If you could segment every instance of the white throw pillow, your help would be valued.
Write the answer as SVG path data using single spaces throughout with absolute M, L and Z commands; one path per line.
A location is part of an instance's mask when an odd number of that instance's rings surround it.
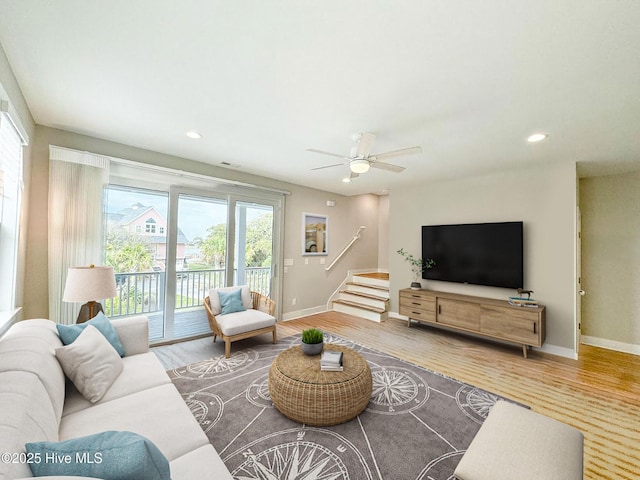
M 123 370 L 123 360 L 114 348 L 99 330 L 91 325 L 86 327 L 74 342 L 67 346 L 55 348 L 55 354 L 65 373 L 71 380 L 81 394 L 88 400 L 94 403 L 100 400 Z
M 242 286 L 238 286 L 219 288 L 214 288 L 209 291 L 209 296 L 211 308 L 214 315 L 221 315 L 221 306 L 219 297 L 217 292 L 220 291 L 225 292 L 229 292 L 237 289 L 241 289 L 241 298 L 243 306 L 247 309 L 252 309 L 253 307 L 252 299 L 248 284 Z

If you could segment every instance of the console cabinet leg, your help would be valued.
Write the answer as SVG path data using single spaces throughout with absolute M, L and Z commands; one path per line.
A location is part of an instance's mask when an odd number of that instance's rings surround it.
M 523 351 L 523 355 L 526 360 L 527 358 L 527 345 L 522 344 L 524 345 L 522 345 Z

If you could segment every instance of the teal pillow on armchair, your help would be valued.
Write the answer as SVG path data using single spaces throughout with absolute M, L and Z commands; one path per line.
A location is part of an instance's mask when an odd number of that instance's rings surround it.
M 136 433 L 123 431 L 108 431 L 59 442 L 42 442 L 26 443 L 25 448 L 30 457 L 40 461 L 28 463 L 34 477 L 47 476 L 77 476 L 92 477 L 107 480 L 170 480 L 170 469 L 168 460 L 151 441 Z
M 224 315 L 226 314 L 244 311 L 246 310 L 242 302 L 241 295 L 241 290 L 239 287 L 237 290 L 233 290 L 229 292 L 218 291 L 218 294 L 221 306 L 221 314 Z

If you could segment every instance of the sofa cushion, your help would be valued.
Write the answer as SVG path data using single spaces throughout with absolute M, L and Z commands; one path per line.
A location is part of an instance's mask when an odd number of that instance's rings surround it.
M 131 356 L 149 352 L 149 321 L 147 316 L 143 315 L 112 319 L 111 324 L 115 329 L 125 350 L 125 356 Z
M 239 288 L 229 292 L 224 292 L 218 291 L 218 296 L 220 300 L 221 308 L 221 314 L 224 315 L 231 313 L 238 312 L 247 310 L 242 303 L 241 294 L 241 289 Z
M 251 309 L 253 306 L 251 294 L 248 284 L 241 286 L 236 286 L 220 288 L 214 288 L 209 291 L 210 306 L 214 315 L 220 315 L 222 310 L 219 297 L 218 292 L 230 292 L 239 289 L 241 290 L 241 297 L 243 306 L 247 309 Z
M 152 388 L 104 403 L 98 403 L 89 408 L 65 416 L 60 424 L 59 439 L 64 440 L 108 430 L 134 431 L 153 441 L 170 461 L 192 450 L 210 443 L 180 394 L 171 383 Z
M 227 336 L 235 335 L 258 329 L 269 327 L 275 324 L 275 317 L 261 311 L 252 309 L 248 310 L 216 316 L 216 320 L 223 334 Z
M 36 374 L 22 371 L 0 372 L 0 453 L 20 454 L 25 452 L 25 443 L 33 441 L 56 441 L 58 437 L 58 430 L 59 422 L 44 385 Z M 9 479 L 31 477 L 31 472 L 26 462 L 0 462 L 0 479 Z
M 123 357 L 123 370 L 103 396 L 97 403 L 103 403 L 157 386 L 172 383 L 157 357 L 152 353 L 147 353 Z M 95 405 L 87 400 L 70 382 L 67 386 L 66 398 L 62 417 Z
M 80 324 L 70 325 L 64 325 L 58 324 L 56 325 L 60 338 L 65 345 L 68 345 L 74 342 L 85 328 L 89 326 L 93 326 L 104 335 L 104 336 L 118 353 L 122 357 L 126 353 L 117 333 L 109 320 L 104 314 L 103 312 L 99 312 L 95 317 L 88 321 Z
M 232 480 L 233 478 L 227 468 L 218 454 L 211 444 L 207 444 L 171 461 L 170 465 L 171 469 L 172 480 L 214 479 L 217 480 Z
M 94 326 L 88 325 L 72 344 L 55 349 L 56 355 L 66 374 L 83 396 L 93 403 L 101 399 L 106 392 L 123 370 L 123 360 L 103 335 Z
M 55 357 L 55 348 L 62 345 L 53 322 L 46 320 L 29 320 L 16 323 L 0 340 L 0 372 L 14 372 L 31 373 L 37 376 L 43 385 L 45 393 L 48 397 L 56 417 L 56 422 L 60 422 L 65 396 L 65 376 L 61 366 Z M 46 397 L 40 397 L 41 403 Z
M 133 432 L 107 431 L 92 435 L 59 442 L 35 442 L 26 444 L 26 451 L 34 458 L 56 458 L 60 461 L 49 461 L 31 462 L 30 467 L 34 476 L 65 475 L 89 476 L 109 480 L 170 480 L 169 462 L 155 445 L 147 439 Z

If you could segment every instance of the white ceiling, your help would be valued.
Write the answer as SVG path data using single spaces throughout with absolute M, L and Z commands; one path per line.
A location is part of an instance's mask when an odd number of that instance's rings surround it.
M 247 172 L 347 195 L 399 188 L 404 185 L 489 172 L 536 163 L 576 161 L 582 176 L 640 169 L 640 2 L 636 0 L 323 0 L 227 0 L 0 0 L 0 38 L 36 123 L 216 165 L 226 161 Z M 400 175 L 375 169 L 346 185 L 339 180 L 348 174 L 348 166 L 310 171 L 339 160 L 305 151 L 314 148 L 348 154 L 354 132 L 375 133 L 374 153 L 420 144 L 424 153 L 392 160 L 407 169 Z M 526 137 L 537 130 L 551 134 L 543 143 L 527 144 Z M 187 139 L 185 131 L 200 131 L 202 140 Z

